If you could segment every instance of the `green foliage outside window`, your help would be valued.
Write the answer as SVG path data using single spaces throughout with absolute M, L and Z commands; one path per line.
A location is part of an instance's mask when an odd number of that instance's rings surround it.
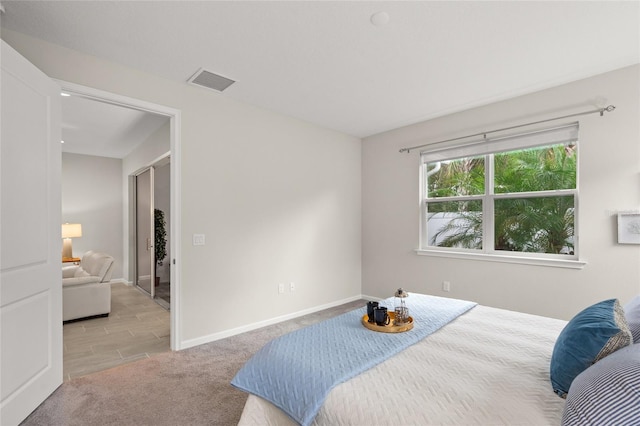
M 560 254 L 573 253 L 574 219 L 575 203 L 573 194 L 557 194 L 552 192 L 576 188 L 576 173 L 577 159 L 576 146 L 558 145 L 521 150 L 470 158 L 427 164 L 427 214 L 430 231 L 429 243 L 434 246 L 483 249 L 483 203 L 494 202 L 493 229 L 495 250 Z M 493 171 L 493 183 L 486 179 L 485 162 Z M 495 196 L 487 198 L 485 189 L 492 186 Z M 547 193 L 535 194 L 541 191 L 552 191 Z

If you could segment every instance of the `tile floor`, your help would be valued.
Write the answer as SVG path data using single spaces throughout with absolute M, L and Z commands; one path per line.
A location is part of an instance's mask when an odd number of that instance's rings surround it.
M 63 365 L 64 379 L 67 380 L 152 356 L 170 350 L 170 313 L 138 290 L 130 286 L 120 283 L 112 285 L 112 310 L 109 317 L 92 319 L 70 323 L 63 326 L 64 346 Z

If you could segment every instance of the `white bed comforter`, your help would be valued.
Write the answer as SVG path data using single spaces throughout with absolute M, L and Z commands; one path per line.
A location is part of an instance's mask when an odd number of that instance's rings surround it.
M 559 320 L 482 306 L 478 306 L 440 330 L 392 358 L 333 389 L 315 419 L 313 425 L 560 425 L 565 401 L 554 394 L 549 381 L 549 363 L 555 341 L 566 322 Z M 250 394 L 246 404 L 239 425 L 296 425 L 294 421 L 270 403 Z

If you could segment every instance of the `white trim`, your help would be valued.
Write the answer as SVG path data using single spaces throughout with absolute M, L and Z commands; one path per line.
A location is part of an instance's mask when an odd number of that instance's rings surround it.
M 180 233 L 181 227 L 181 194 L 179 189 L 181 185 L 181 111 L 174 108 L 145 101 L 61 80 L 54 79 L 61 87 L 63 91 L 87 98 L 116 105 L 122 106 L 165 116 L 170 119 L 170 151 L 172 167 L 170 186 L 171 212 L 171 244 L 170 251 L 172 255 L 171 264 L 171 283 L 170 338 L 172 350 L 179 350 L 185 348 L 184 344 L 181 340 L 181 327 L 182 322 L 180 301 L 181 277 L 181 237 Z
M 170 265 L 170 280 L 172 284 L 170 287 L 170 294 L 171 306 L 170 311 L 171 347 L 174 351 L 186 348 L 181 337 L 182 313 L 181 304 L 181 279 L 182 275 L 181 270 L 181 231 L 182 227 L 181 208 L 181 166 L 182 162 L 181 157 L 181 111 L 176 109 L 170 120 L 170 136 L 171 162 L 170 185 L 170 211 L 171 217 L 170 252 L 173 256 L 169 259 Z
M 105 103 L 126 107 L 130 107 L 139 110 L 170 117 L 181 111 L 167 106 L 156 104 L 142 100 L 121 95 L 82 85 L 62 80 L 54 79 L 61 87 L 62 91 L 71 93 L 82 97 L 99 101 Z
M 383 298 L 382 298 L 366 295 L 362 294 L 364 295 L 361 295 L 361 298 L 368 301 L 380 301 L 385 299 Z
M 582 269 L 587 265 L 587 261 L 577 260 L 551 259 L 500 255 L 481 253 L 476 253 L 453 251 L 446 251 L 422 249 L 415 249 L 416 254 L 424 256 L 470 260 L 496 262 L 539 266 L 555 267 L 573 269 Z
M 338 306 L 365 298 L 369 300 L 368 296 L 357 295 L 351 297 L 311 308 L 289 314 L 276 317 L 262 321 L 211 334 L 182 342 L 182 349 L 188 348 L 212 342 L 229 337 L 261 328 L 317 312 L 330 308 Z M 381 300 L 372 297 L 371 300 Z

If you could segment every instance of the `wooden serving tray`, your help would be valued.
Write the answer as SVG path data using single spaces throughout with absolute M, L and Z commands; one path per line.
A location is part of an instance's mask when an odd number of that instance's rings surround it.
M 369 317 L 366 313 L 362 318 L 362 324 L 367 328 L 371 330 L 379 332 L 392 333 L 396 333 L 409 331 L 413 328 L 414 322 L 413 318 L 409 315 L 408 322 L 400 325 L 394 325 L 395 316 L 395 312 L 388 312 L 390 319 L 389 325 L 384 326 L 380 326 L 375 323 L 369 323 L 368 321 Z

